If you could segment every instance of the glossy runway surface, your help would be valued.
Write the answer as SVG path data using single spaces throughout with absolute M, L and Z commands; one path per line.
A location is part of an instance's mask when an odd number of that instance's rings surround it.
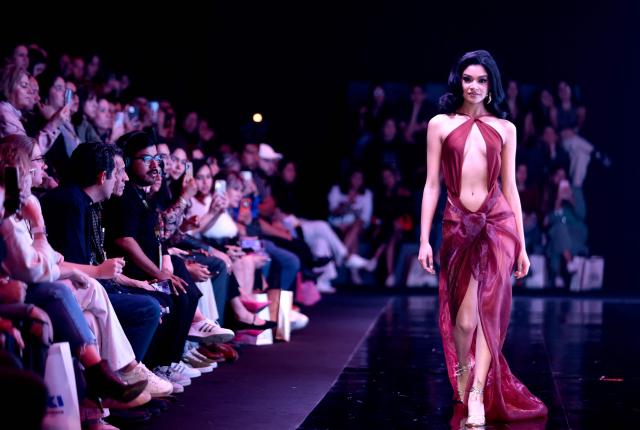
M 513 303 L 510 327 L 504 349 L 505 356 L 514 374 L 550 408 L 547 421 L 512 423 L 490 423 L 486 428 L 527 430 L 552 429 L 640 429 L 640 300 L 516 297 Z M 452 391 L 447 378 L 437 320 L 437 300 L 435 296 L 398 296 L 391 302 L 330 391 L 302 424 L 301 429 L 459 429 L 464 415 L 452 400 Z

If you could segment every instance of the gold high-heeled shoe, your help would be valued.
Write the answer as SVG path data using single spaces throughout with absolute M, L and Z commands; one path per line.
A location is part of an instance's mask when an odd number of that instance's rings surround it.
M 457 388 L 458 394 L 461 402 L 464 404 L 465 402 L 464 396 L 466 387 L 466 382 L 463 386 L 461 383 L 460 377 L 469 372 L 473 367 L 474 363 L 471 359 L 466 365 L 462 365 L 459 363 L 455 365 L 454 370 L 454 375 L 456 376 Z
M 485 427 L 486 425 L 485 412 L 484 407 L 483 400 L 480 399 L 484 392 L 483 388 L 479 387 L 478 385 L 474 385 L 471 389 L 469 394 L 468 405 L 468 416 L 465 425 L 472 428 L 477 427 Z M 475 397 L 472 400 L 472 395 Z

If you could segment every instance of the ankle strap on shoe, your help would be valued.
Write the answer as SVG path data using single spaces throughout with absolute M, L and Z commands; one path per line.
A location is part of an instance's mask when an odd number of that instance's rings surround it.
M 454 369 L 454 373 L 456 377 L 460 376 L 465 373 L 469 371 L 472 367 L 470 363 L 465 364 L 467 365 L 462 365 L 459 363 L 455 365 Z
M 473 385 L 470 390 L 469 392 L 472 394 L 474 393 L 480 395 L 482 395 L 484 391 L 484 388 L 477 385 Z

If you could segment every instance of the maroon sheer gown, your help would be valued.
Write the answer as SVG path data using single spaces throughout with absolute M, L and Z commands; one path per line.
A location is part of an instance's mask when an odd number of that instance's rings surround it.
M 511 372 L 501 351 L 509 323 L 511 300 L 511 282 L 510 277 L 520 251 L 520 246 L 514 214 L 498 186 L 498 180 L 501 164 L 502 138 L 498 132 L 479 118 L 471 117 L 448 135 L 443 144 L 441 153 L 442 167 L 448 198 L 444 215 L 439 294 L 440 302 L 440 325 L 449 377 L 456 400 L 458 396 L 454 366 L 458 361 L 455 348 L 453 332 L 457 312 L 464 298 L 471 276 L 478 281 L 478 304 L 479 318 L 492 358 L 484 393 L 485 414 L 488 420 L 507 421 L 526 419 L 547 415 L 547 408 Z M 465 143 L 475 123 L 486 144 L 488 176 L 488 196 L 477 211 L 471 212 L 460 203 L 460 183 Z M 475 354 L 475 335 L 469 357 Z M 467 391 L 473 381 L 472 368 Z

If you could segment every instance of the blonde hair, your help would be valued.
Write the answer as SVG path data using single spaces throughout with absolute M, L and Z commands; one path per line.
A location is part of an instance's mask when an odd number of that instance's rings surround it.
M 24 139 L 18 139 L 14 137 L 19 135 L 8 135 L 0 140 L 0 184 L 5 184 L 5 168 L 10 166 L 13 167 L 17 167 L 21 175 L 25 175 L 29 172 L 31 164 L 31 152 L 29 152 L 29 141 Z M 33 151 L 33 142 L 30 147 Z
M 26 69 L 22 67 L 18 67 L 14 64 L 7 64 L 2 71 L 2 75 L 0 83 L 0 96 L 2 100 L 7 101 L 19 81 L 23 75 L 30 76 L 30 75 Z

